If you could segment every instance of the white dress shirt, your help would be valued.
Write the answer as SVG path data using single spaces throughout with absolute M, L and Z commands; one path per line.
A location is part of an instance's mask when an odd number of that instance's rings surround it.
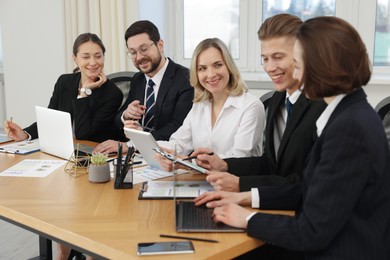
M 335 109 L 341 101 L 346 95 L 347 94 L 339 94 L 341 95 L 337 95 L 327 106 L 326 109 L 325 109 L 317 120 L 316 122 L 317 132 L 317 136 L 319 137 L 322 133 L 322 132 L 328 121 L 331 115 Z
M 211 124 L 211 115 L 212 103 L 209 101 L 194 103 L 192 108 L 185 119 L 182 126 L 172 135 L 169 141 L 158 141 L 159 145 L 165 148 L 174 149 L 176 144 L 177 152 L 181 154 L 188 154 L 197 148 L 209 148 L 221 158 L 259 156 L 262 154 L 262 149 L 263 131 L 265 120 L 264 106 L 258 98 L 251 94 L 246 93 L 240 96 L 229 96 L 224 105 L 213 127 Z

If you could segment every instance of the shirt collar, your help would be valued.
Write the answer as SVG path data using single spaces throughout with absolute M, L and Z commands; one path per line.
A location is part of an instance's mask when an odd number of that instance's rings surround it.
M 293 104 L 295 104 L 302 92 L 300 89 L 298 89 L 291 94 L 291 96 L 287 91 L 286 94 L 286 99 L 289 98 L 289 101 Z
M 151 78 L 147 75 L 145 73 L 146 82 L 148 82 L 150 78 L 151 79 L 152 79 L 156 86 L 160 86 L 162 80 L 168 65 L 169 61 L 169 59 L 165 58 L 165 62 L 166 61 L 164 65 L 153 77 L 154 78 Z
M 346 95 L 347 94 L 341 94 L 339 95 L 338 95 L 332 100 L 330 104 L 327 105 L 326 109 L 325 109 L 317 120 L 316 122 L 317 130 L 317 136 L 319 137 L 322 133 L 322 132 L 326 125 L 331 115 L 341 101 Z
M 223 106 L 223 108 L 228 108 L 226 107 L 232 106 L 237 108 L 241 108 L 244 104 L 246 93 L 243 94 L 239 96 L 228 96 L 228 97 Z M 212 102 L 211 100 L 207 100 L 203 102 L 207 102 L 208 106 L 211 106 Z

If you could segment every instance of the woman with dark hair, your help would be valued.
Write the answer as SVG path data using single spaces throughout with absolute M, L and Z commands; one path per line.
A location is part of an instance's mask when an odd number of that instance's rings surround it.
M 390 151 L 380 118 L 368 102 L 362 87 L 369 82 L 371 74 L 371 67 L 365 46 L 356 30 L 344 20 L 334 17 L 318 17 L 306 21 L 300 26 L 294 47 L 295 77 L 304 83 L 304 93 L 311 99 L 323 98 L 328 105 L 316 123 L 318 138 L 312 149 L 304 174 L 302 191 L 295 217 L 252 212 L 213 194 L 206 194 L 194 200 L 199 204 L 205 203 L 214 197 L 221 200 L 206 203 L 208 207 L 214 207 L 214 220 L 238 227 L 246 228 L 248 235 L 265 241 L 270 244 L 291 250 L 304 252 L 305 259 L 390 259 Z
M 74 132 L 74 136 L 76 139 L 100 142 L 109 138 L 116 139 L 118 135 L 114 128 L 114 118 L 121 103 L 123 97 L 122 93 L 116 85 L 108 80 L 103 72 L 105 48 L 102 42 L 96 34 L 89 33 L 85 33 L 78 36 L 74 42 L 73 51 L 73 60 L 77 66 L 73 73 L 61 75 L 58 79 L 48 106 L 49 108 L 62 111 L 69 112 L 71 116 Z M 17 123 L 6 120 L 4 124 L 5 129 L 9 137 L 16 141 L 38 138 L 37 124 L 35 123 L 23 130 Z

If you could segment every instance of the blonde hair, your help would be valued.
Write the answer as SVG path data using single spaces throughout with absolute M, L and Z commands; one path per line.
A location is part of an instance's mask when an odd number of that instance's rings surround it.
M 190 84 L 195 88 L 194 102 L 199 102 L 207 100 L 212 100 L 212 94 L 200 84 L 197 71 L 198 59 L 199 55 L 205 50 L 212 47 L 218 49 L 221 53 L 224 63 L 225 63 L 229 73 L 228 92 L 229 96 L 239 96 L 243 94 L 248 91 L 245 82 L 243 81 L 239 71 L 227 47 L 224 42 L 217 38 L 209 38 L 200 42 L 195 49 L 193 53 L 190 69 Z

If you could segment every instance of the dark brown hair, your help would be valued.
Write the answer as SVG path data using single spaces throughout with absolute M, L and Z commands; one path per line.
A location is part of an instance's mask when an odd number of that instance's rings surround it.
M 104 56 L 106 50 L 101 40 L 96 34 L 90 33 L 82 33 L 84 34 L 80 34 L 76 39 L 73 46 L 73 55 L 76 57 L 79 50 L 79 48 L 82 44 L 90 41 L 99 45 L 102 50 Z M 76 67 L 73 71 L 73 73 L 75 73 L 79 71 L 79 67 Z
M 140 34 L 145 33 L 149 35 L 150 40 L 156 43 L 160 40 L 160 36 L 158 28 L 151 22 L 147 20 L 142 20 L 135 22 L 129 26 L 125 33 L 125 38 L 126 44 L 127 46 L 127 39 L 131 37 Z
M 321 98 L 334 96 L 340 94 L 346 94 L 365 85 L 369 82 L 371 75 L 371 64 L 364 44 L 358 33 L 348 22 L 336 17 L 317 17 L 305 21 L 299 29 L 297 34 L 297 38 L 302 48 L 302 58 L 304 65 L 303 84 L 304 82 L 304 93 L 310 98 Z
M 263 22 L 258 31 L 258 37 L 260 41 L 281 37 L 285 37 L 285 36 L 289 37 L 294 38 L 300 25 L 302 24 L 302 20 L 299 17 L 289 14 L 282 13 L 284 14 L 278 14 L 268 18 Z

